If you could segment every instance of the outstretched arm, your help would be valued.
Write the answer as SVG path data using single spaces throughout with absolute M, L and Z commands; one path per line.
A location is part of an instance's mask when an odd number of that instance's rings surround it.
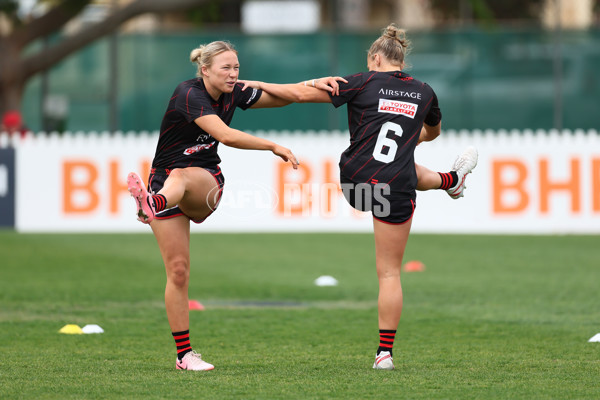
M 251 87 L 263 90 L 263 96 L 250 108 L 261 108 L 282 106 L 292 102 L 301 103 L 309 102 L 312 103 L 331 103 L 329 92 L 335 95 L 339 95 L 339 86 L 338 81 L 347 82 L 342 77 L 328 77 L 323 78 L 305 81 L 295 84 L 275 84 L 256 81 L 248 81 L 240 80 L 244 85 L 242 90 Z
M 227 146 L 241 149 L 268 150 L 272 152 L 287 162 L 288 160 L 292 165 L 295 170 L 299 163 L 293 153 L 288 149 L 266 139 L 253 136 L 244 132 L 228 127 L 217 115 L 208 115 L 196 118 L 195 122 L 199 127 L 221 143 Z

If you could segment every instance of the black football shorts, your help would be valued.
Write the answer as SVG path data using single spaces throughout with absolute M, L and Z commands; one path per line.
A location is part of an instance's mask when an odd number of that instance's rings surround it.
M 367 212 L 372 212 L 374 218 L 383 222 L 393 224 L 402 224 L 410 220 L 414 213 L 416 203 L 414 199 L 392 193 L 389 186 L 385 184 L 356 183 L 342 175 L 340 177 L 341 187 L 345 198 L 352 207 L 360 211 Z
M 152 168 L 149 178 L 148 191 L 153 194 L 156 194 L 163 187 L 165 182 L 171 171 L 167 169 Z M 222 195 L 225 180 L 220 167 L 217 165 L 211 168 L 204 168 L 213 176 L 217 183 L 220 191 L 217 194 L 218 199 L 214 208 L 213 211 L 217 208 Z M 175 206 L 176 207 L 169 208 L 159 212 L 155 216 L 156 219 L 167 219 L 182 215 L 185 215 L 179 207 Z M 208 216 L 200 220 L 189 219 L 198 224 L 207 219 L 210 214 Z

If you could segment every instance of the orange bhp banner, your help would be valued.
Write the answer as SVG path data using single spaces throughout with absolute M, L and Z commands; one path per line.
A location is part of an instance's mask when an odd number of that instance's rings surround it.
M 442 190 L 418 192 L 412 231 L 427 233 L 522 233 L 548 234 L 565 233 L 600 233 L 600 135 L 596 132 L 532 132 L 445 132 L 435 141 L 419 145 L 415 153 L 415 161 L 435 171 L 448 172 L 457 156 L 470 144 L 479 150 L 479 163 L 466 182 L 465 197 L 454 201 Z M 102 135 L 91 133 L 59 136 L 29 136 L 15 142 L 15 227 L 22 232 L 150 232 L 150 228 L 135 219 L 135 206 L 127 191 L 126 176 L 132 170 L 147 180 L 157 139 L 157 134 L 125 135 Z M 347 132 L 283 132 L 257 133 L 292 149 L 301 163 L 297 171 L 268 152 L 233 149 L 219 145 L 225 186 L 219 209 L 203 223 L 192 227 L 194 232 L 369 232 L 372 228 L 371 216 L 354 210 L 347 205 L 340 188 L 338 161 L 340 153 L 349 145 Z M 39 213 L 41 201 L 44 211 Z

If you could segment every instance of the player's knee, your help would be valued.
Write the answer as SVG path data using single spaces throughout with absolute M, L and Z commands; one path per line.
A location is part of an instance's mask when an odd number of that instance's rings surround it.
M 383 280 L 381 279 L 399 278 L 401 271 L 401 262 L 396 262 L 392 263 L 388 263 L 384 265 L 377 265 L 377 273 L 378 279 Z
M 174 169 L 170 172 L 169 177 L 171 179 L 184 180 L 185 178 L 185 170 L 180 168 L 175 168 L 177 169 Z
M 189 280 L 189 265 L 187 261 L 183 260 L 176 260 L 169 263 L 168 268 L 168 278 L 171 283 L 178 287 L 187 287 Z

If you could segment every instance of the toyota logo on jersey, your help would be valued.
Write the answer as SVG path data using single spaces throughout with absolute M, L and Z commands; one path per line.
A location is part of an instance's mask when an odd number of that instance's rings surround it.
M 383 99 L 379 99 L 379 103 L 378 112 L 397 114 L 407 116 L 413 120 L 415 116 L 419 105 L 412 103 L 393 100 Z
M 185 155 L 190 155 L 198 152 L 202 150 L 208 149 L 214 146 L 215 142 L 214 140 L 213 142 L 206 144 L 196 145 L 188 148 L 182 153 Z

